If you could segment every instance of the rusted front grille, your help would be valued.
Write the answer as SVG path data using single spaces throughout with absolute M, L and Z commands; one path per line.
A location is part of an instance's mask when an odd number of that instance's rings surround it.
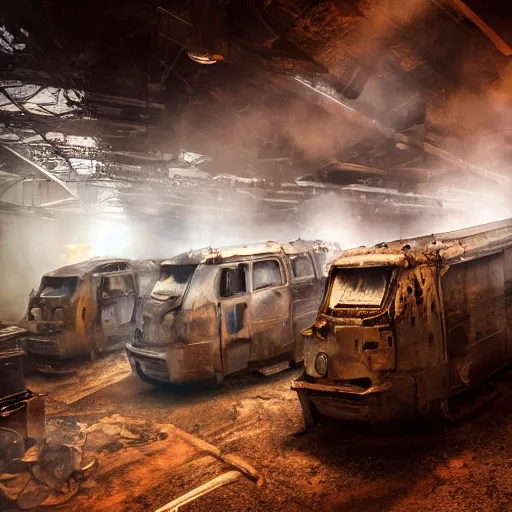
M 159 359 L 141 358 L 137 357 L 136 365 L 138 366 L 138 370 L 148 377 L 159 381 L 166 382 L 170 382 L 167 365 L 166 361 Z

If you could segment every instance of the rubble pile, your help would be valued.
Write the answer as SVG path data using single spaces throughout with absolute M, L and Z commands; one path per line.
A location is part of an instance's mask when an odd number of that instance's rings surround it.
M 148 422 L 128 420 L 118 415 L 114 415 L 91 424 L 78 422 L 70 418 L 48 420 L 45 436 L 38 440 L 29 440 L 25 442 L 21 435 L 10 429 L 0 428 L 0 509 L 5 510 L 16 508 L 27 510 L 39 507 L 53 507 L 67 502 L 76 495 L 96 467 L 101 463 L 102 453 L 113 453 L 124 448 L 142 445 L 167 438 L 167 434 L 156 429 Z

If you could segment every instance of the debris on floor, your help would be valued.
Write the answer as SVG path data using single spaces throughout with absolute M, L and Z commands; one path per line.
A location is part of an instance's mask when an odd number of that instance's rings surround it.
M 15 325 L 7 325 L 0 323 L 0 351 L 8 350 L 16 348 L 21 348 L 24 344 L 23 337 L 26 332 L 26 329 Z
M 68 504 L 71 509 L 117 511 L 125 510 L 135 500 L 143 500 L 149 510 L 158 508 L 160 498 L 152 492 L 160 486 L 172 482 L 173 500 L 197 487 L 202 489 L 205 481 L 214 480 L 213 489 L 225 484 L 225 474 L 235 474 L 257 481 L 261 476 L 249 463 L 238 457 L 222 453 L 218 448 L 196 438 L 171 424 L 158 424 L 143 420 L 131 419 L 115 414 L 93 423 L 78 422 L 72 418 L 50 419 L 44 436 L 26 450 L 21 435 L 11 431 L 0 432 L 0 509 L 18 508 L 22 510 Z M 194 494 L 195 499 L 203 494 Z
M 70 373 L 56 376 L 37 375 L 28 377 L 31 389 L 38 392 L 47 394 L 49 397 L 47 410 L 51 415 L 55 415 L 66 410 L 66 406 L 73 404 L 129 377 L 131 373 L 130 365 L 124 353 L 115 353 L 105 357 L 101 357 L 91 362 L 70 363 Z M 77 387 L 77 382 L 81 383 Z

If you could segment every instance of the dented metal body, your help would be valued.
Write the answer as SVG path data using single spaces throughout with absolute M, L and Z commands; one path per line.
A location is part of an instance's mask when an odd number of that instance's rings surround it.
M 122 259 L 94 259 L 60 268 L 44 275 L 37 293 L 31 294 L 26 320 L 23 325 L 28 331 L 25 338 L 27 352 L 35 358 L 36 362 L 63 360 L 85 355 L 92 357 L 98 352 L 105 352 L 132 337 L 137 324 L 141 325 L 141 309 L 144 296 L 148 295 L 158 276 L 159 262 L 147 261 L 133 261 Z
M 482 383 L 488 377 L 512 360 L 512 219 L 463 230 L 346 251 L 331 267 L 326 292 L 315 323 L 303 332 L 305 371 L 291 386 L 299 395 L 307 426 L 314 424 L 319 415 L 340 419 L 382 423 L 449 414 L 448 405 L 451 398 Z
M 299 241 L 286 244 L 269 243 L 214 250 L 210 248 L 183 254 L 162 263 L 160 280 L 156 284 L 143 312 L 143 328 L 127 347 L 129 359 L 135 372 L 145 380 L 165 382 L 182 383 L 219 378 L 249 368 L 257 368 L 283 361 L 296 362 L 303 360 L 301 331 L 314 320 L 323 292 L 325 281 L 324 263 L 340 255 L 338 244 Z

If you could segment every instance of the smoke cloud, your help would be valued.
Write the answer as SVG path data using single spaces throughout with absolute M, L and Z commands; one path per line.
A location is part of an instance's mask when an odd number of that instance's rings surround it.
M 478 194 L 461 214 L 441 210 L 413 217 L 406 215 L 390 218 L 384 210 L 364 216 L 335 192 L 301 203 L 290 215 L 289 221 L 284 221 L 281 213 L 278 218 L 265 201 L 255 201 L 243 192 L 232 192 L 229 202 L 204 193 L 184 206 L 179 219 L 160 216 L 137 218 L 127 214 L 117 219 L 70 214 L 55 222 L 1 215 L 0 223 L 0 320 L 18 321 L 25 314 L 31 289 L 37 288 L 44 273 L 64 265 L 84 260 L 95 256 L 137 259 L 164 259 L 189 250 L 208 246 L 219 247 L 265 241 L 289 241 L 297 238 L 333 241 L 346 248 L 437 232 L 447 231 L 484 223 L 512 216 L 508 202 L 500 201 L 495 197 L 484 203 Z

